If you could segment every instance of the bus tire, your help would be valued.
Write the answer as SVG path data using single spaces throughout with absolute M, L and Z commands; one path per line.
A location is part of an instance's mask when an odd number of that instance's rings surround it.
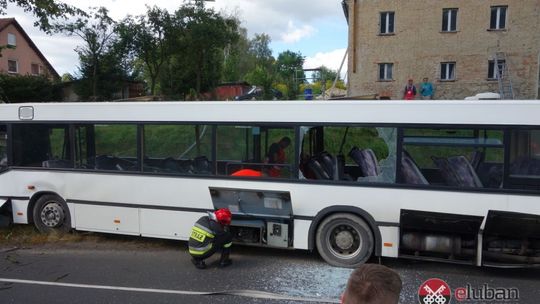
M 366 262 L 372 256 L 374 248 L 374 239 L 373 234 L 367 223 L 359 217 L 355 215 L 346 213 L 338 213 L 331 215 L 324 219 L 318 227 L 316 235 L 316 245 L 319 253 L 324 260 L 331 265 L 339 267 L 356 267 Z
M 52 233 L 50 232 L 64 233 L 68 232 L 72 229 L 70 215 L 68 207 L 64 200 L 56 195 L 47 194 L 40 197 L 36 202 L 33 212 L 33 218 L 36 228 L 42 233 Z

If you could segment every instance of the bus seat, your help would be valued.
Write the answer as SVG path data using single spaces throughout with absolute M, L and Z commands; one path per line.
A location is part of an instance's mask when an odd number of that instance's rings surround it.
M 177 161 L 173 158 L 172 157 L 168 157 L 164 159 L 163 160 L 161 166 L 165 171 L 172 172 L 178 172 L 179 170 Z
M 404 150 L 402 154 L 401 167 L 401 172 L 402 182 L 407 184 L 429 185 L 429 183 L 422 173 L 421 171 L 408 152 Z
M 193 171 L 198 174 L 210 174 L 211 172 L 211 167 L 210 162 L 206 156 L 199 156 L 194 158 L 192 163 Z
M 117 166 L 116 168 L 116 163 L 112 157 L 105 155 L 100 155 L 95 158 L 95 168 L 99 170 L 118 170 Z
M 471 166 L 477 171 L 480 165 L 484 160 L 485 159 L 485 155 L 484 152 L 476 150 L 472 152 L 471 157 Z
M 357 147 L 353 147 L 349 153 L 349 156 L 356 162 L 360 169 L 362 177 L 372 176 L 376 176 L 380 175 L 381 171 L 377 158 L 373 150 L 368 148 L 364 149 L 360 149 Z
M 335 160 L 331 154 L 325 151 L 320 153 L 317 157 L 317 159 L 320 164 L 328 176 L 330 180 L 334 179 L 334 174 L 336 166 Z
M 342 154 L 335 156 L 336 170 L 335 179 L 340 180 L 352 180 L 352 178 L 348 175 L 345 174 L 345 156 Z
M 465 156 L 455 156 L 451 157 L 445 158 L 440 158 L 432 157 L 435 164 L 439 169 L 442 176 L 448 185 L 452 186 L 463 187 L 470 187 L 479 188 L 483 187 L 483 185 L 472 166 Z
M 540 175 L 540 159 L 534 159 L 527 157 L 520 157 L 510 165 L 510 174 L 515 175 L 536 176 Z
M 315 158 L 312 158 L 308 161 L 307 166 L 308 170 L 314 175 L 316 179 L 326 180 L 330 180 L 331 179 L 324 168 L 323 167 Z

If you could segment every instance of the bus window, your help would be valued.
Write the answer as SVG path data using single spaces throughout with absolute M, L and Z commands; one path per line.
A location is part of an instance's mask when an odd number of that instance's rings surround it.
M 17 125 L 13 125 L 13 166 L 32 167 L 63 168 L 73 168 L 73 163 L 71 158 L 71 154 L 68 125 L 49 125 L 41 124 Z
M 233 175 L 238 176 L 237 172 L 244 169 L 248 169 L 260 172 L 261 176 L 279 178 L 291 178 L 292 174 L 292 167 L 294 163 L 294 128 L 273 127 L 263 126 L 218 126 L 217 131 L 217 162 L 218 174 L 223 175 Z
M 81 125 L 75 126 L 77 165 L 83 168 L 102 170 L 129 171 L 134 171 L 138 170 L 137 159 L 137 129 L 136 125 L 113 124 L 109 125 L 103 124 L 97 124 L 95 125 Z
M 356 182 L 366 182 L 395 183 L 396 177 L 396 156 L 397 130 L 393 128 L 355 127 L 329 127 L 302 127 L 303 133 L 301 160 L 301 168 L 303 177 L 309 179 L 338 180 Z
M 93 169 L 95 166 L 95 146 L 94 125 L 78 125 L 74 127 L 75 133 L 75 141 L 74 145 L 75 153 L 75 167 L 83 169 Z
M 0 171 L 6 169 L 7 167 L 7 130 L 5 125 L 0 125 Z
M 504 154 L 503 132 L 499 130 L 467 129 L 427 129 L 404 129 L 403 148 L 401 163 L 401 182 L 408 184 L 433 185 L 470 188 L 500 188 L 502 181 Z
M 529 178 L 540 179 L 540 130 L 519 130 L 511 132 L 510 155 L 510 177 L 515 178 Z
M 156 172 L 176 174 L 212 174 L 211 156 L 212 154 L 212 127 L 205 125 L 144 125 L 144 163 L 143 170 L 146 172 Z

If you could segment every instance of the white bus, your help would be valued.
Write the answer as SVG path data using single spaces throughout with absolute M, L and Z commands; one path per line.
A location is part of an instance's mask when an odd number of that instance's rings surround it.
M 0 105 L 0 211 L 15 224 L 34 224 L 41 232 L 78 230 L 183 240 L 187 240 L 193 223 L 207 211 L 228 206 L 233 213 L 232 233 L 236 244 L 292 249 L 317 250 L 324 260 L 335 266 L 354 267 L 375 256 L 437 260 L 475 265 L 519 266 L 540 264 L 540 101 L 534 101 L 409 101 L 321 101 L 162 103 L 98 103 L 18 104 Z M 281 163 L 269 163 L 267 155 L 271 145 L 285 137 L 292 140 Z M 260 172 L 263 176 L 233 176 L 243 168 Z M 273 167 L 278 174 L 268 174 Z

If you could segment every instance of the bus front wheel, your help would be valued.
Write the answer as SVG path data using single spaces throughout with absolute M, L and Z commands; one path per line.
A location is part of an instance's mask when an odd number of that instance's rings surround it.
M 371 230 L 366 222 L 356 215 L 344 213 L 340 213 L 331 215 L 322 221 L 317 230 L 316 239 L 316 245 L 319 253 L 326 262 L 334 266 L 343 267 L 356 267 L 364 263 L 371 257 L 374 247 L 374 238 Z
M 36 202 L 33 212 L 33 218 L 36 228 L 43 233 L 58 232 L 63 233 L 71 231 L 71 223 L 69 210 L 65 201 L 56 195 L 47 194 L 40 197 Z

